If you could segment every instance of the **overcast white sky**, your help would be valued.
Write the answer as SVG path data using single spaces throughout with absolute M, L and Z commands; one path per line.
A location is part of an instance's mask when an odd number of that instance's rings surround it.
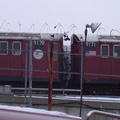
M 120 31 L 120 0 L 0 0 L 0 31 L 4 31 L 4 29 L 9 29 L 13 31 L 32 32 L 56 32 L 54 31 L 61 32 L 68 32 L 66 31 L 77 33 L 83 33 L 85 28 L 86 23 L 87 24 L 91 24 L 93 22 L 100 22 L 101 24 L 101 28 L 99 32 L 105 34 L 105 29 L 107 34 L 109 34 L 111 30 L 111 29 L 115 29 L 119 31 Z M 54 29 L 54 26 L 58 24 L 59 22 L 62 25 L 57 28 L 58 29 Z M 77 28 L 71 26 L 73 23 Z M 115 33 L 113 34 L 120 34 L 116 31 L 114 31 Z

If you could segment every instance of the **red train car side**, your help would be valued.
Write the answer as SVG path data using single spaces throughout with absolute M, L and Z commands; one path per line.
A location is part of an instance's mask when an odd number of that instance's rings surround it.
M 72 77 L 71 82 L 70 80 L 71 85 L 72 83 L 75 84 L 74 87 L 79 87 L 80 83 L 80 79 L 81 67 L 80 62 L 81 64 L 81 47 L 83 44 L 84 48 L 84 60 L 83 67 L 84 77 L 84 81 L 83 79 L 85 89 L 84 90 L 89 93 L 104 94 L 104 93 L 119 94 L 120 92 L 119 86 L 120 84 L 120 74 L 119 70 L 120 64 L 120 36 L 99 35 L 88 35 L 86 43 L 85 44 L 84 36 L 82 35 L 73 35 L 72 40 L 73 42 L 71 48 L 71 54 L 73 54 L 71 58 L 72 59 L 71 68 L 72 66 L 72 71 L 73 73 L 75 72 L 77 74 L 73 74 Z M 77 63 L 76 67 L 75 68 L 75 64 Z
M 37 86 L 39 81 L 43 83 L 38 87 L 44 87 L 48 81 L 49 75 L 48 71 L 49 67 L 49 55 L 50 43 L 53 43 L 54 45 L 54 51 L 53 49 L 54 55 L 53 61 L 54 67 L 54 71 L 58 71 L 54 74 L 54 82 L 56 83 L 60 83 L 60 74 L 57 72 L 61 70 L 61 65 L 62 59 L 61 55 L 58 55 L 58 53 L 63 52 L 63 34 L 55 33 L 57 34 L 47 33 L 40 33 L 42 34 L 36 33 L 0 33 L 0 78 L 1 83 L 0 84 L 10 84 L 14 87 L 14 83 L 17 85 L 19 86 L 21 81 L 24 83 L 25 79 L 29 80 L 30 69 L 32 70 L 32 74 L 31 76 L 34 82 L 35 82 L 36 80 Z M 18 84 L 17 84 L 14 82 L 18 82 Z M 30 53 L 31 50 L 31 55 Z M 30 44 L 31 42 L 31 46 Z

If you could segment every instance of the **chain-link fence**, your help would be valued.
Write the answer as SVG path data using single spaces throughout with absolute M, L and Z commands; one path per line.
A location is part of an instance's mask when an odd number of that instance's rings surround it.
M 12 87 L 31 88 L 49 88 L 49 80 L 52 79 L 52 85 L 53 89 L 62 89 L 64 94 L 65 89 L 77 89 L 80 93 L 81 87 L 81 83 L 83 88 L 83 94 L 88 95 L 94 94 L 101 95 L 105 94 L 109 95 L 113 94 L 114 95 L 120 95 L 120 89 L 119 87 L 120 83 L 119 61 L 120 53 L 120 46 L 118 40 L 116 43 L 115 41 L 109 42 L 87 41 L 86 46 L 84 41 L 76 40 L 78 42 L 75 42 L 74 37 L 70 38 L 74 41 L 71 46 L 63 46 L 63 34 L 41 34 L 43 35 L 37 34 L 21 34 L 15 33 L 13 34 L 0 34 L 1 38 L 0 45 L 0 62 L 1 60 L 0 69 L 0 85 L 11 85 Z M 53 44 L 53 56 L 51 59 L 50 54 L 51 44 Z M 52 69 L 50 67 L 52 63 Z M 67 94 L 69 94 L 68 92 L 67 90 Z M 52 60 L 52 62 L 49 61 Z

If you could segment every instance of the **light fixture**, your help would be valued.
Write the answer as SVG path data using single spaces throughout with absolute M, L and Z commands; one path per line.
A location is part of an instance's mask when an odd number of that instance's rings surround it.
M 102 23 L 92 23 L 91 25 L 87 24 L 86 27 L 87 28 L 91 28 L 92 33 L 94 33 L 101 24 Z
M 80 66 L 81 64 L 81 69 L 80 82 L 80 90 L 81 88 L 80 97 L 80 116 L 81 118 L 82 108 L 82 103 L 83 89 L 83 83 L 84 77 L 85 63 L 85 54 L 86 48 L 87 34 L 87 28 L 91 28 L 92 33 L 94 33 L 101 24 L 102 23 L 92 23 L 91 25 L 87 24 L 85 30 L 85 34 L 84 32 L 85 36 L 85 38 L 84 47 L 82 43 L 81 45 L 81 62 Z
M 55 30 L 56 28 L 58 33 L 59 29 L 62 30 L 59 28 L 61 28 L 61 26 L 64 31 L 64 27 L 59 23 L 55 26 L 54 27 Z
M 53 27 L 56 28 L 60 26 L 63 26 L 59 23 L 55 26 Z

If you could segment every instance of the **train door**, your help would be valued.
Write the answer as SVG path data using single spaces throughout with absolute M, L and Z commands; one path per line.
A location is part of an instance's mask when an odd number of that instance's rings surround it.
M 48 87 L 49 71 L 49 57 L 50 47 L 50 43 L 53 43 L 54 46 L 53 51 L 53 65 L 54 73 L 53 78 L 54 80 L 52 81 L 56 83 L 59 82 L 59 73 L 58 73 L 60 66 L 59 67 L 61 60 L 60 60 L 61 58 L 59 52 L 63 51 L 62 50 L 62 47 L 61 47 L 63 43 L 62 42 L 62 35 L 56 34 L 52 38 L 51 34 L 41 34 L 42 38 L 42 39 L 37 40 L 33 40 L 33 44 L 32 42 L 33 48 L 32 47 L 33 51 L 33 55 L 32 59 L 33 65 L 33 81 L 35 81 L 40 88 L 40 86 L 43 87 Z
M 48 65 L 47 61 L 48 63 L 48 58 L 47 54 L 48 54 L 46 50 L 47 48 L 46 49 L 47 45 L 46 47 L 46 41 L 44 40 L 39 39 L 41 40 L 33 40 L 32 45 L 33 43 L 33 49 L 32 47 L 33 51 L 32 61 L 33 63 L 33 81 L 39 82 L 42 81 L 40 82 L 45 82 L 48 75 Z
M 120 44 L 119 43 L 115 43 L 114 45 L 113 43 L 113 48 L 112 53 L 113 51 L 113 55 L 112 59 L 113 57 L 112 64 L 112 69 L 111 70 L 112 74 L 112 78 L 114 82 L 114 83 L 118 84 L 116 83 L 120 83 L 119 80 L 120 82 L 120 74 L 119 70 L 120 66 Z
M 107 83 L 108 81 L 109 79 L 110 81 L 111 67 L 111 60 L 110 51 L 111 47 L 109 43 L 101 43 L 100 46 L 100 52 L 99 67 L 99 78 L 101 83 Z
M 81 61 L 81 45 L 82 37 L 81 35 L 81 40 L 77 35 L 73 34 L 71 38 L 71 71 L 72 75 L 71 73 L 71 78 L 69 82 L 69 87 L 72 88 L 79 88 L 80 75 L 81 69 L 80 70 L 81 66 L 81 63 L 80 65 Z
M 22 45 L 22 40 L 9 40 L 9 49 L 10 47 L 9 52 L 9 69 L 10 67 L 9 73 L 9 77 L 10 81 L 16 81 L 17 82 L 18 81 L 22 81 L 22 75 L 24 63 L 23 59 L 24 60 L 23 56 L 22 52 L 23 54 Z

